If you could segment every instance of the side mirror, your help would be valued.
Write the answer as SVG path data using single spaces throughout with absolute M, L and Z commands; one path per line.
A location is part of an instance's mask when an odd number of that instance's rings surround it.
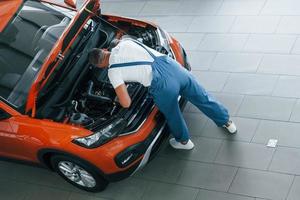
M 10 114 L 0 108 L 0 120 L 8 119 L 12 116 Z

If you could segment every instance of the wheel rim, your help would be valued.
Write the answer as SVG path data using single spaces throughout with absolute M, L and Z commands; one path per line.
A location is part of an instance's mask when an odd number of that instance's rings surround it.
M 67 178 L 78 185 L 90 188 L 95 187 L 96 183 L 96 182 L 94 178 L 91 174 L 79 166 L 71 162 L 67 161 L 61 161 L 58 163 L 58 167 L 61 173 Z

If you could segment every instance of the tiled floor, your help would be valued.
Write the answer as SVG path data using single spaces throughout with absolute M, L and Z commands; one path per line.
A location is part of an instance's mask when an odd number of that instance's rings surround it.
M 196 146 L 194 150 L 189 152 L 176 151 L 166 145 L 155 159 L 145 168 L 133 177 L 110 185 L 105 192 L 92 194 L 80 191 L 66 183 L 55 174 L 42 169 L 0 161 L 0 200 L 33 200 L 37 199 L 74 200 L 236 200 L 300 200 L 300 105 L 300 38 L 300 0 L 103 0 L 103 12 L 108 12 L 155 21 L 177 38 L 181 42 L 188 52 L 194 73 L 208 90 L 227 106 L 239 130 L 237 135 L 228 136 L 190 104 L 186 108 L 184 115 Z M 274 148 L 265 147 L 269 139 L 278 139 L 278 146 Z

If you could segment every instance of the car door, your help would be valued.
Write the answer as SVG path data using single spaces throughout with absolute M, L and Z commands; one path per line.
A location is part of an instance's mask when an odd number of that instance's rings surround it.
M 22 136 L 19 135 L 16 128 L 12 127 L 17 125 L 12 123 L 15 116 L 19 115 L 21 115 L 16 112 L 15 112 L 7 106 L 4 102 L 0 101 L 0 156 L 16 158 L 17 159 L 24 159 L 24 155 L 23 140 Z

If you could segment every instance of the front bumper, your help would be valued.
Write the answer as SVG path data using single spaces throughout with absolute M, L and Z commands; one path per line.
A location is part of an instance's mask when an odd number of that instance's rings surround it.
M 141 160 L 125 170 L 117 173 L 111 174 L 106 175 L 106 179 L 112 182 L 114 181 L 118 181 L 128 177 L 132 175 L 141 169 L 150 161 L 151 161 L 159 150 L 163 143 L 165 142 L 169 135 L 168 126 L 167 128 L 166 122 L 162 114 L 158 112 L 157 119 L 157 125 L 152 131 L 146 139 L 142 142 L 138 144 L 133 145 L 127 148 L 123 151 L 118 154 L 115 159 L 116 163 L 118 163 L 117 159 L 118 155 L 120 155 L 124 154 L 129 155 L 128 152 L 135 152 L 135 151 L 143 154 L 143 156 Z M 181 110 L 183 110 L 186 104 L 186 99 L 185 101 L 182 97 L 179 102 Z M 134 162 L 134 159 L 131 161 Z M 128 162 L 130 161 L 129 159 Z
M 165 121 L 164 119 L 163 123 L 155 128 L 149 136 L 143 143 L 150 143 L 149 146 L 145 146 L 145 152 L 142 159 L 138 162 L 133 165 L 129 168 L 124 171 L 119 172 L 112 174 L 106 175 L 106 179 L 110 181 L 118 181 L 128 177 L 132 175 L 137 171 L 144 167 L 146 164 L 154 154 L 153 153 L 158 151 L 159 147 L 163 141 L 167 138 L 169 134 L 165 129 Z M 127 152 L 129 148 L 131 152 L 135 150 L 130 147 L 129 147 L 120 153 Z

